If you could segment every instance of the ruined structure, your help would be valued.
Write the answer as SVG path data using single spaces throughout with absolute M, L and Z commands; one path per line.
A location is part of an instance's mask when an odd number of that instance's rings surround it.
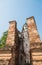
M 17 24 L 15 20 L 14 21 L 10 21 L 9 24 L 10 24 L 7 37 L 6 42 L 6 43 L 5 47 L 1 48 L 0 49 L 0 65 L 42 65 L 42 43 L 40 39 L 40 36 L 39 36 L 36 24 L 34 17 L 33 16 L 31 17 L 26 19 L 26 23 L 23 25 L 22 32 L 19 32 L 17 28 Z

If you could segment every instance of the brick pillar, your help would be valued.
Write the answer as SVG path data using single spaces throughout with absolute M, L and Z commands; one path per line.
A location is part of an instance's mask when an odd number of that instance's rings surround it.
M 30 43 L 30 52 L 31 56 L 30 54 L 31 61 L 31 65 L 42 65 L 42 54 L 41 56 L 42 53 L 41 48 L 42 50 L 42 46 L 41 43 L 42 45 L 40 38 L 40 36 L 39 36 L 37 28 L 34 17 L 31 17 L 26 19 L 28 27 L 28 31 Z
M 12 49 L 11 53 L 12 51 L 12 58 L 10 60 L 9 65 L 16 65 L 17 64 L 18 65 L 18 32 L 17 28 L 16 21 L 10 21 L 9 24 L 10 24 L 8 32 L 8 34 L 6 42 L 6 46 L 11 46 L 11 51 Z
M 37 28 L 34 17 L 33 16 L 31 17 L 26 19 L 27 22 L 26 22 L 28 25 L 28 29 L 29 39 L 31 43 L 36 42 L 41 42 L 38 32 Z
M 8 32 L 7 40 L 6 41 L 6 45 L 13 46 L 15 42 L 15 36 L 16 30 L 15 32 L 16 28 L 16 21 L 10 21 L 9 24 L 10 24 Z

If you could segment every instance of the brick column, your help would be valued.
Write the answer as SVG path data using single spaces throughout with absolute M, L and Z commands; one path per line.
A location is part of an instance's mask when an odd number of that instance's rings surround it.
M 15 36 L 16 30 L 15 32 L 16 28 L 16 21 L 10 21 L 9 24 L 10 24 L 8 32 L 7 40 L 6 41 L 6 45 L 13 46 L 15 42 Z
M 8 32 L 8 34 L 6 42 L 6 46 L 11 46 L 12 50 L 11 48 L 12 52 L 11 50 L 12 54 L 12 57 L 11 57 L 9 65 L 16 65 L 17 64 L 18 65 L 18 33 L 16 21 L 10 21 L 9 24 L 10 24 Z
M 26 22 L 28 25 L 28 29 L 29 39 L 31 43 L 36 42 L 41 42 L 38 32 L 37 28 L 34 17 L 33 16 L 31 17 L 26 19 L 27 22 Z
M 30 54 L 31 61 L 31 65 L 42 65 L 42 54 L 41 56 L 42 52 L 41 50 L 42 48 L 41 43 L 42 45 L 40 38 L 40 36 L 39 36 L 36 24 L 34 17 L 31 17 L 26 19 L 27 22 L 26 22 L 28 26 L 28 31 L 30 43 L 30 52 L 31 56 Z

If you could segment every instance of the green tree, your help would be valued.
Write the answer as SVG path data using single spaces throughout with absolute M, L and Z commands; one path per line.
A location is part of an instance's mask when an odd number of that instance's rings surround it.
M 3 35 L 0 40 L 0 48 L 4 46 L 5 46 L 7 36 L 8 32 L 9 31 L 7 31 L 3 33 Z

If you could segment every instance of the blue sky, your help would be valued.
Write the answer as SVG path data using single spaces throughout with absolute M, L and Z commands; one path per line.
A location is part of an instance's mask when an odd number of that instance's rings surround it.
M 37 27 L 41 38 L 42 40 L 42 0 L 0 0 L 0 37 L 1 37 L 3 32 L 7 30 L 9 27 L 9 23 L 7 23 L 11 20 L 16 20 L 17 22 L 17 26 L 20 31 L 22 30 L 22 27 L 25 22 L 26 22 L 26 18 L 31 17 L 29 16 L 34 16 L 36 21 Z

